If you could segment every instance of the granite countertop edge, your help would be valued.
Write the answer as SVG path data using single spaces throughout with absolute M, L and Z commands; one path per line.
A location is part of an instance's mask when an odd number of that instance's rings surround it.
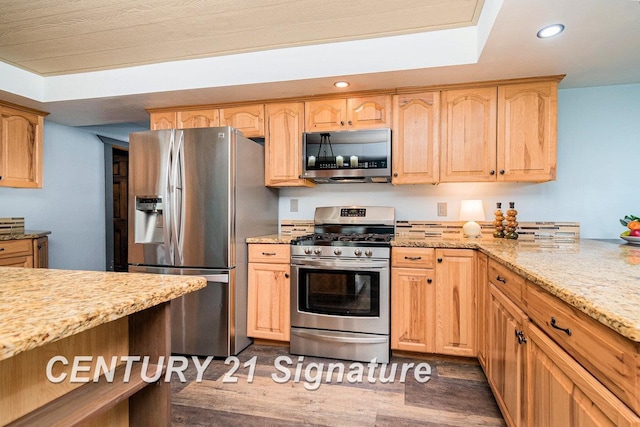
M 0 235 L 0 241 L 16 240 L 31 239 L 42 237 L 51 234 L 51 231 L 31 230 L 26 230 L 22 233 L 11 234 L 5 235 Z

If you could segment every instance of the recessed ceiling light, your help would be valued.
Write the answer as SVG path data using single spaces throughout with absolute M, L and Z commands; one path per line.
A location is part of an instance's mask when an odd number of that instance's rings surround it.
M 338 81 L 334 83 L 334 86 L 338 88 L 344 88 L 349 87 L 350 83 L 346 81 Z
M 537 36 L 539 38 L 549 38 L 557 35 L 564 31 L 564 27 L 565 28 L 563 24 L 554 24 L 545 27 L 538 31 Z

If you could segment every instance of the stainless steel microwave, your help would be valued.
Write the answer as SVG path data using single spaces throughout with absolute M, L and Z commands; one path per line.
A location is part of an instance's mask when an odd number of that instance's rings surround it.
M 365 130 L 312 132 L 303 132 L 303 172 L 302 177 L 312 179 L 318 183 L 370 182 L 383 183 L 390 182 L 391 174 L 391 129 L 387 128 Z

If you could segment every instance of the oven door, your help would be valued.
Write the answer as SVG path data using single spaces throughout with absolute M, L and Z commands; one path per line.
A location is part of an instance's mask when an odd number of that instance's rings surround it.
M 389 307 L 389 262 L 385 260 L 374 261 L 370 260 L 332 260 L 315 259 L 311 260 L 292 260 L 291 301 L 291 326 L 339 331 L 367 333 L 388 335 L 390 330 Z

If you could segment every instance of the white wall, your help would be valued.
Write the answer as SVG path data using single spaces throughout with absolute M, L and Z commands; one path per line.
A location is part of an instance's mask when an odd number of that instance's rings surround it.
M 26 228 L 33 230 L 50 230 L 49 241 L 49 264 L 51 268 L 90 270 L 105 270 L 104 175 L 103 145 L 95 135 L 75 128 L 45 121 L 44 132 L 44 184 L 42 189 L 28 189 L 0 188 L 0 217 L 25 217 Z
M 617 220 L 627 214 L 640 215 L 640 84 L 628 85 L 560 90 L 558 120 L 558 172 L 556 181 L 538 184 L 482 183 L 473 184 L 453 183 L 436 185 L 394 186 L 387 184 L 331 184 L 319 185 L 314 188 L 289 188 L 280 190 L 279 219 L 312 219 L 315 206 L 338 205 L 386 205 L 395 207 L 397 220 L 457 220 L 460 200 L 470 198 L 483 199 L 487 220 L 492 219 L 495 203 L 515 201 L 519 221 L 576 221 L 581 223 L 581 238 L 615 238 L 624 230 Z M 448 202 L 448 217 L 437 217 L 437 202 Z M 299 213 L 289 212 L 291 198 L 298 199 Z

